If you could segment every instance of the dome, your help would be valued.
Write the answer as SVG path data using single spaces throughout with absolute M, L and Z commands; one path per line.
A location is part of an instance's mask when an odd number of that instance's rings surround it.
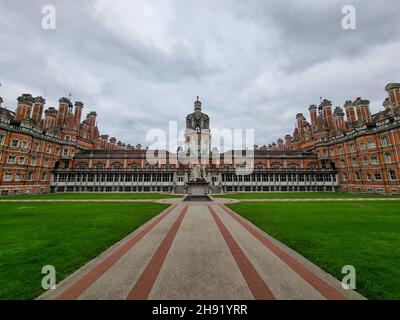
M 194 113 L 187 115 L 186 120 L 186 128 L 189 129 L 195 130 L 202 129 L 209 129 L 209 116 L 206 114 L 201 112 L 201 102 L 199 101 L 199 97 L 197 97 L 197 99 L 194 104 Z

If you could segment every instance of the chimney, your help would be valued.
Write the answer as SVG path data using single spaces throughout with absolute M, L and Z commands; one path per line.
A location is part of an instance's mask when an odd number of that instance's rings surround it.
M 390 114 L 388 113 L 392 113 L 392 110 L 389 98 L 386 98 L 383 103 L 384 104 L 382 104 L 386 112 L 386 113 Z
M 63 128 L 67 115 L 68 110 L 70 105 L 70 103 L 69 99 L 63 97 L 59 99 L 59 108 L 57 120 L 57 127 L 59 128 Z
M 43 126 L 44 130 L 49 131 L 54 131 L 56 127 L 57 123 L 58 113 L 56 109 L 52 107 L 49 107 L 45 112 L 45 117 Z
M 303 114 L 302 113 L 298 113 L 296 116 L 297 126 L 296 124 L 298 131 L 298 137 L 301 141 L 303 138 L 303 128 L 305 120 L 305 118 Z
M 34 101 L 34 100 L 31 94 L 21 94 L 23 95 L 17 98 L 18 102 L 17 108 L 15 116 L 15 120 L 21 121 L 23 120 L 31 117 L 32 105 Z
M 369 100 L 362 100 L 361 98 L 357 98 L 354 104 L 356 107 L 358 120 L 362 121 L 364 123 L 370 123 L 372 122 L 372 118 L 369 106 L 370 102 Z
M 356 115 L 355 111 L 354 106 L 351 100 L 347 100 L 344 105 L 344 107 L 346 114 L 347 121 L 351 124 L 355 122 L 356 122 Z
M 34 99 L 34 101 L 32 115 L 32 119 L 36 122 L 40 122 L 42 118 L 43 113 L 44 105 L 46 101 L 43 97 L 39 96 Z
M 322 109 L 325 120 L 329 129 L 333 129 L 334 127 L 332 111 L 332 104 L 330 100 L 324 99 L 321 104 Z
M 111 137 L 109 142 L 110 144 L 110 148 L 111 150 L 115 150 L 116 149 L 116 145 L 117 141 L 115 137 Z
M 84 106 L 82 102 L 76 100 L 75 105 L 74 115 L 76 127 L 79 131 L 80 126 L 82 113 L 83 107 Z
M 344 115 L 345 115 L 342 108 L 338 107 L 336 107 L 334 112 L 333 115 L 334 123 L 334 127 L 336 131 L 345 131 L 346 127 L 345 126 Z
M 292 144 L 293 140 L 292 136 L 288 135 L 286 135 L 285 138 L 285 145 L 286 149 L 291 150 L 292 148 Z
M 109 136 L 107 135 L 101 135 L 101 140 L 100 149 L 105 150 L 109 149 L 108 148 L 108 144 Z
M 385 89 L 388 93 L 390 103 L 393 115 L 394 114 L 399 114 L 400 112 L 400 83 L 389 83 L 385 88 Z
M 277 140 L 277 142 L 278 150 L 283 150 L 284 148 L 284 143 L 283 138 L 282 140 L 281 138 Z
M 97 113 L 93 111 L 91 112 L 87 115 L 87 117 L 89 126 L 92 130 L 94 128 L 96 124 L 97 114 Z
M 310 105 L 309 109 L 311 122 L 312 127 L 313 131 L 316 129 L 317 125 L 317 106 L 315 105 Z

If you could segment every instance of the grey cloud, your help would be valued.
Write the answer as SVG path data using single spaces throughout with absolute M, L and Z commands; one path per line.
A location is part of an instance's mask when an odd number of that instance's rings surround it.
M 147 130 L 154 128 L 167 129 L 169 120 L 176 120 L 182 129 L 186 114 L 192 111 L 194 99 L 199 93 L 204 111 L 210 115 L 212 126 L 222 128 L 255 128 L 257 145 L 267 144 L 293 131 L 296 112 L 308 113 L 308 105 L 319 101 L 321 95 L 333 101 L 334 105 L 342 105 L 345 100 L 361 96 L 372 100 L 372 111 L 378 111 L 385 96 L 384 87 L 387 82 L 399 81 L 398 76 L 400 69 L 397 56 L 400 48 L 398 11 L 400 4 L 389 0 L 377 1 L 272 1 L 250 0 L 245 2 L 229 0 L 215 1 L 187 1 L 179 0 L 159 1 L 95 0 L 82 1 L 2 0 L 0 10 L 3 15 L 0 21 L 0 80 L 3 84 L 0 93 L 8 107 L 14 108 L 17 96 L 23 92 L 46 96 L 49 106 L 57 105 L 58 98 L 72 92 L 73 98 L 85 102 L 85 111 L 97 110 L 100 130 L 130 144 L 144 143 Z M 356 31 L 344 31 L 341 27 L 341 6 L 352 3 L 357 9 L 358 27 Z M 57 11 L 57 29 L 51 32 L 41 29 L 41 7 L 45 4 L 55 4 Z

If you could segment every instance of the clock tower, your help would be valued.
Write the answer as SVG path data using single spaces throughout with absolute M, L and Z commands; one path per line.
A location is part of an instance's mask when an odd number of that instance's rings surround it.
M 208 115 L 202 113 L 202 105 L 198 97 L 194 104 L 194 113 L 189 114 L 186 118 L 185 143 L 185 153 L 190 159 L 191 163 L 200 162 L 200 159 L 204 159 L 208 161 L 210 153 L 211 146 L 210 120 Z

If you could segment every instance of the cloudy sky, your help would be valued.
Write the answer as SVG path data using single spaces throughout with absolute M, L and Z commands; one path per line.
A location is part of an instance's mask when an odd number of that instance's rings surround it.
M 72 99 L 84 102 L 86 113 L 94 109 L 98 114 L 98 124 L 102 135 L 107 133 L 127 143 L 148 145 L 145 140 L 147 131 L 154 128 L 167 128 L 169 120 L 177 120 L 182 129 L 186 114 L 192 112 L 195 96 L 200 95 L 204 112 L 209 114 L 213 128 L 255 128 L 256 143 L 260 145 L 269 143 L 293 131 L 296 113 L 303 112 L 308 116 L 308 105 L 319 102 L 319 96 L 332 100 L 335 107 L 359 96 L 370 100 L 372 111 L 379 111 L 386 96 L 385 85 L 390 82 L 400 82 L 400 2 L 391 0 L 327 1 L 288 0 L 284 1 L 250 0 L 209 0 L 84 0 L 43 1 L 39 0 L 0 0 L 0 93 L 9 109 L 15 109 L 17 96 L 26 92 L 47 97 L 47 107 L 58 105 L 58 99 L 72 91 Z M 357 18 L 356 30 L 343 30 L 342 25 L 342 7 L 349 4 L 356 8 Z M 43 7 L 46 3 L 56 7 L 56 30 L 44 30 L 41 25 Z

